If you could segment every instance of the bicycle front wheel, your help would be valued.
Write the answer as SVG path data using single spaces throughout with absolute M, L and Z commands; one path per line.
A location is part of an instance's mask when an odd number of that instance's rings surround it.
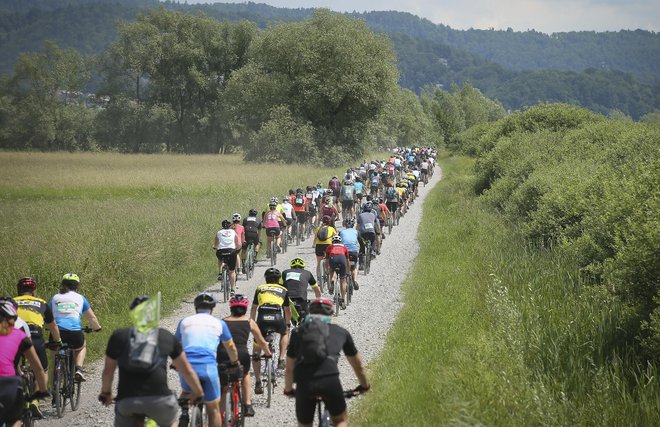
M 58 418 L 62 418 L 65 411 L 66 399 L 66 382 L 67 370 L 63 359 L 59 359 L 56 361 L 55 370 L 53 383 L 54 395 L 56 412 Z

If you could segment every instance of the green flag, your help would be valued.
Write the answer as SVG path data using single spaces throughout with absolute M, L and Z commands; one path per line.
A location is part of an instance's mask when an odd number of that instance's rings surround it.
M 160 318 L 160 299 L 161 295 L 159 291 L 157 296 L 150 299 L 134 307 L 129 313 L 130 318 L 137 331 L 145 334 L 158 327 Z

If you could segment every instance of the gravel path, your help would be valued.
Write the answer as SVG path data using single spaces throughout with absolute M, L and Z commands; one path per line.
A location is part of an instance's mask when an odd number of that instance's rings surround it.
M 385 337 L 402 304 L 400 288 L 418 252 L 417 230 L 421 219 L 421 203 L 429 192 L 441 178 L 441 171 L 436 166 L 436 172 L 426 187 L 420 187 L 418 198 L 400 223 L 384 241 L 381 254 L 372 262 L 370 275 L 365 276 L 360 272 L 357 279 L 361 289 L 354 293 L 352 304 L 335 319 L 336 323 L 348 329 L 366 363 L 375 358 L 383 347 Z M 71 412 L 69 407 L 62 419 L 57 419 L 49 405 L 43 404 L 46 419 L 36 424 L 44 426 L 62 427 L 85 426 L 113 426 L 113 407 L 105 408 L 96 400 L 100 387 L 103 361 L 87 364 L 87 380 L 84 385 L 79 411 Z M 275 391 L 271 408 L 265 407 L 265 395 L 254 396 L 255 417 L 246 419 L 246 425 L 267 426 L 296 426 L 294 400 L 282 396 L 283 378 L 281 378 Z M 282 270 L 288 267 L 289 261 L 296 256 L 303 258 L 311 271 L 315 273 L 316 262 L 311 241 L 304 241 L 299 247 L 290 246 L 288 252 L 279 256 L 276 267 Z M 252 297 L 255 289 L 263 280 L 263 272 L 271 265 L 265 260 L 258 262 L 254 277 L 248 282 L 242 273 L 237 283 L 238 292 Z M 174 332 L 179 319 L 194 313 L 192 297 L 187 301 L 182 301 L 181 307 L 171 316 L 161 321 L 161 326 Z M 346 359 L 342 358 L 340 362 L 341 381 L 345 389 L 357 386 L 357 380 Z M 171 372 L 169 382 L 170 388 L 180 392 L 178 377 Z M 213 314 L 223 317 L 229 314 L 228 306 L 221 303 Z M 217 292 L 219 288 L 215 286 L 208 290 Z M 387 286 L 387 292 L 381 291 L 383 286 Z M 210 266 L 215 262 L 209 258 Z M 313 294 L 310 290 L 310 299 Z

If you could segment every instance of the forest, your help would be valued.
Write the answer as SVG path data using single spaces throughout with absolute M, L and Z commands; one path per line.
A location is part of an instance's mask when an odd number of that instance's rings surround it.
M 452 83 L 461 84 L 468 82 L 488 96 L 497 99 L 508 110 L 531 106 L 539 102 L 561 102 L 579 105 L 604 114 L 621 113 L 636 120 L 660 106 L 660 36 L 652 32 L 639 30 L 600 33 L 588 32 L 557 33 L 549 35 L 533 31 L 457 30 L 402 12 L 371 12 L 349 15 L 364 21 L 371 30 L 385 33 L 392 41 L 399 71 L 399 85 L 419 94 L 424 86 L 431 85 L 449 88 Z M 20 53 L 43 51 L 45 41 L 50 40 L 65 48 L 73 48 L 85 56 L 102 53 L 118 37 L 117 22 L 134 21 L 142 10 L 161 6 L 169 10 L 195 14 L 202 13 L 221 22 L 250 21 L 262 30 L 272 23 L 298 22 L 312 16 L 313 9 L 283 9 L 250 2 L 241 4 L 209 4 L 189 5 L 183 2 L 148 0 L 117 0 L 110 2 L 95 0 L 34 0 L 30 1 L 8 0 L 3 3 L 0 14 L 0 72 L 11 73 Z M 97 79 L 91 79 L 86 90 L 95 92 Z

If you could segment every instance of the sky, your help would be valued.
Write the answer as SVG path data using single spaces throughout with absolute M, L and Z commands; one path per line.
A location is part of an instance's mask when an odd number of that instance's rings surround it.
M 454 29 L 483 28 L 505 29 L 509 27 L 516 31 L 524 31 L 532 29 L 546 33 L 573 31 L 617 31 L 623 29 L 642 29 L 660 32 L 660 0 L 250 0 L 256 3 L 265 3 L 276 7 L 299 8 L 311 8 L 322 7 L 341 12 L 387 11 L 392 10 L 408 12 L 438 24 L 448 25 Z M 219 0 L 186 0 L 190 3 L 215 3 Z M 222 1 L 226 3 L 245 3 L 245 1 Z

